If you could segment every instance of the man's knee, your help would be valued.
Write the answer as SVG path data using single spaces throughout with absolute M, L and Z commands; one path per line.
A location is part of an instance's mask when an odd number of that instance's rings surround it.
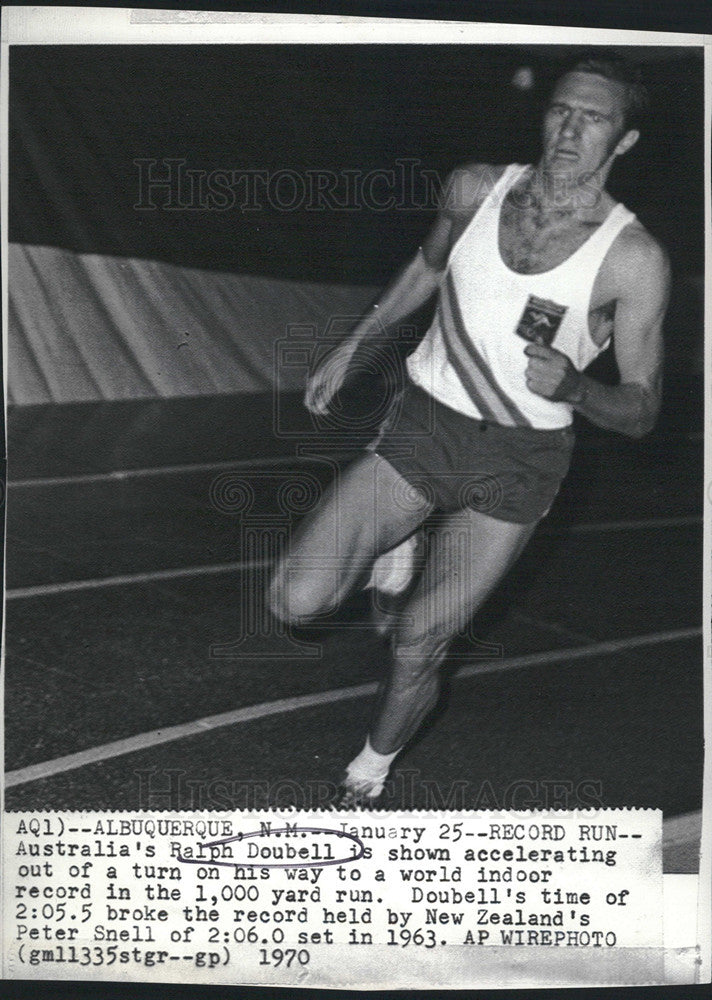
M 442 629 L 430 628 L 424 623 L 408 619 L 406 615 L 403 620 L 396 625 L 391 636 L 392 650 L 395 662 L 404 664 L 413 674 L 424 675 L 430 673 L 435 675 L 445 656 L 452 637 L 450 634 L 445 634 Z
M 266 602 L 271 615 L 286 624 L 299 626 L 307 623 L 318 616 L 326 613 L 333 609 L 333 601 L 318 587 L 304 575 L 291 571 L 288 564 L 283 564 L 275 571 L 266 591 Z

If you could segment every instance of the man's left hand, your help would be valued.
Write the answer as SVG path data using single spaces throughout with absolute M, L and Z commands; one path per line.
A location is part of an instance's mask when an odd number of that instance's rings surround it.
M 578 402 L 582 394 L 581 379 L 582 377 L 565 354 L 542 343 L 530 343 L 523 351 L 530 358 L 525 373 L 527 387 L 533 392 L 553 401 Z

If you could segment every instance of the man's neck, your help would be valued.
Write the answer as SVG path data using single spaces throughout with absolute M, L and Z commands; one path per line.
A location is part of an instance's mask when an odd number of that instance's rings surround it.
M 525 190 L 528 203 L 534 211 L 543 216 L 562 217 L 595 211 L 606 196 L 605 183 L 607 172 L 599 171 L 593 174 L 577 174 L 572 171 L 549 171 L 540 163 L 529 174 L 525 182 Z

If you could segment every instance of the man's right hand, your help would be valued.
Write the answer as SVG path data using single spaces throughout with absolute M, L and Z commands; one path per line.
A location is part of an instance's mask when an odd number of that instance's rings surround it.
M 341 388 L 346 379 L 353 354 L 353 347 L 340 345 L 326 356 L 319 364 L 315 372 L 308 378 L 305 392 L 304 405 L 314 415 L 321 416 L 325 415 L 332 400 Z

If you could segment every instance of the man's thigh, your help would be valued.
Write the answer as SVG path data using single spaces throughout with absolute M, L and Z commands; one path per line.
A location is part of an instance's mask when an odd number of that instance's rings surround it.
M 475 510 L 468 509 L 433 519 L 428 523 L 427 558 L 419 582 L 404 610 L 395 632 L 396 647 L 431 645 L 439 647 L 464 630 L 470 619 L 481 606 L 516 560 L 534 531 L 537 523 L 517 524 L 496 519 Z
M 380 553 L 393 547 L 414 531 L 430 512 L 432 504 L 423 494 L 413 488 L 387 461 L 369 452 L 363 455 L 339 474 L 327 489 L 320 504 L 298 527 L 277 567 L 274 580 L 291 610 L 287 617 L 294 619 L 320 613 L 339 604 Z

